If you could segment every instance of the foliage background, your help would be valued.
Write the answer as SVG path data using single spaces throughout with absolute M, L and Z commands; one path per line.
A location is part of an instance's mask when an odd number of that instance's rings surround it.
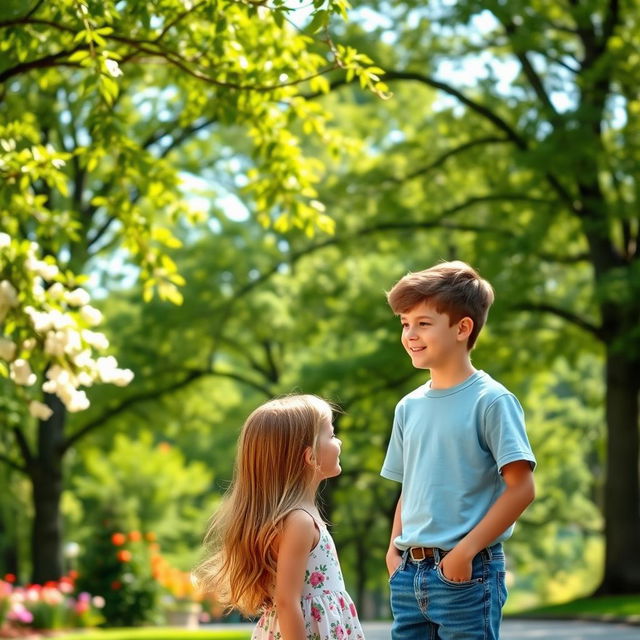
M 137 375 L 128 389 L 92 388 L 90 409 L 68 418 L 69 433 L 83 433 L 70 448 L 64 466 L 64 537 L 86 547 L 99 526 L 88 516 L 115 504 L 130 528 L 156 532 L 173 562 L 186 569 L 194 563 L 207 518 L 230 478 L 236 436 L 246 414 L 269 396 L 296 391 L 319 393 L 345 408 L 336 424 L 343 442 L 343 475 L 323 488 L 324 508 L 338 543 L 348 585 L 366 617 L 388 615 L 384 555 L 398 487 L 378 477 L 396 401 L 424 380 L 400 351 L 397 322 L 386 307 L 384 292 L 403 274 L 445 259 L 465 259 L 493 283 L 498 297 L 472 360 L 514 391 L 524 405 L 537 461 L 538 499 L 524 515 L 509 546 L 512 609 L 563 600 L 594 591 L 613 562 L 605 560 L 607 469 L 617 468 L 607 449 L 612 358 L 637 359 L 638 195 L 636 66 L 638 5 L 595 2 L 555 3 L 432 2 L 358 2 L 347 23 L 326 20 L 335 39 L 355 47 L 386 69 L 394 97 L 384 101 L 335 68 L 321 81 L 297 85 L 290 118 L 272 107 L 293 88 L 255 105 L 237 93 L 205 92 L 192 76 L 179 77 L 163 68 L 127 67 L 113 102 L 97 93 L 70 105 L 80 77 L 64 75 L 63 87 L 47 92 L 48 72 L 35 85 L 27 75 L 2 103 L 3 117 L 22 112 L 33 127 L 48 121 L 81 139 L 93 120 L 102 139 L 80 144 L 87 161 L 95 163 L 79 193 L 85 208 L 72 206 L 73 192 L 50 209 L 50 220 L 64 237 L 92 207 L 98 229 L 114 215 L 134 211 L 168 232 L 156 231 L 154 257 L 170 276 L 163 296 L 152 298 L 154 264 L 129 260 L 124 249 L 145 241 L 147 226 L 114 227 L 143 235 L 119 243 L 110 235 L 94 256 L 78 241 L 68 263 L 90 275 L 89 286 L 104 314 L 112 352 Z M 28 485 L 19 473 L 4 468 L 1 528 L 6 565 L 28 575 L 32 556 L 21 540 L 32 514 Z M 638 419 L 631 402 L 622 422 L 637 444 Z M 595 260 L 598 245 L 606 242 L 617 258 L 606 266 Z M 138 141 L 136 148 L 113 153 L 112 138 Z M 26 219 L 26 235 L 42 233 L 47 221 Z M 150 77 L 166 89 L 142 101 Z M 283 63 L 303 70 L 301 58 L 288 52 Z M 257 36 L 256 22 L 245 22 L 247 43 Z M 231 64 L 242 67 L 240 50 L 227 55 Z M 296 155 L 277 154 L 295 139 Z M 312 57 L 322 49 L 321 37 L 308 48 Z M 14 445 L 5 430 L 3 443 L 10 454 Z M 605 91 L 604 105 L 590 91 Z M 71 166 L 67 179 L 81 175 Z

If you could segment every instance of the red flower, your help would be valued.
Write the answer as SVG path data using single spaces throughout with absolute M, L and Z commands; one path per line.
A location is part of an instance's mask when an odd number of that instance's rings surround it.
M 132 558 L 132 553 L 127 550 L 120 550 L 117 554 L 117 558 L 119 562 L 125 563 L 130 562 Z
M 4 577 L 5 582 L 10 583 L 12 584 L 16 582 L 17 579 L 15 575 L 10 573 L 7 573 Z
M 122 583 L 120 581 L 116 580 L 111 583 L 111 589 L 114 590 L 118 590 L 122 587 Z
M 114 533 L 111 537 L 111 541 L 114 546 L 121 546 L 125 543 L 127 539 L 125 535 L 122 533 Z
M 325 575 L 321 572 L 312 572 L 309 581 L 312 587 L 321 586 L 325 580 Z

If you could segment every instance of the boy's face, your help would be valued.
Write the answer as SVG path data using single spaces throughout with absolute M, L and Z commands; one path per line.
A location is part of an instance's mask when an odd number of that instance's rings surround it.
M 422 302 L 409 311 L 400 315 L 402 330 L 401 341 L 411 358 L 413 366 L 419 369 L 437 369 L 446 366 L 459 357 L 461 352 L 466 352 L 466 344 L 468 336 L 461 339 L 458 322 L 450 326 L 450 317 L 445 313 L 438 313 L 433 306 L 426 302 Z

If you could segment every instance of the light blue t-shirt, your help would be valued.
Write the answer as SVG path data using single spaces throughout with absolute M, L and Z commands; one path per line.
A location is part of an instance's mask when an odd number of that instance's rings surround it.
M 499 470 L 505 465 L 518 460 L 529 461 L 533 469 L 536 463 L 525 430 L 523 410 L 514 395 L 483 371 L 477 371 L 460 384 L 446 389 L 431 389 L 429 382 L 406 396 L 397 404 L 391 438 L 381 472 L 382 476 L 402 483 L 402 533 L 393 542 L 401 551 L 413 546 L 434 547 L 450 550 L 481 520 L 506 487 Z M 510 537 L 513 530 L 512 525 L 491 544 L 503 541 Z

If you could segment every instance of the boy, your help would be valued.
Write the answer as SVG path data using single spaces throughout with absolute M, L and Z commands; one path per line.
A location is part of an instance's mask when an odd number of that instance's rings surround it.
M 536 463 L 526 435 L 522 409 L 514 395 L 487 374 L 474 368 L 469 355 L 494 299 L 492 287 L 464 262 L 446 262 L 402 278 L 386 296 L 393 312 L 401 318 L 403 344 L 416 368 L 430 370 L 430 381 L 404 397 L 396 407 L 392 433 L 381 475 L 402 483 L 402 493 L 397 504 L 387 556 L 393 617 L 392 640 L 496 640 L 499 636 L 501 613 L 506 597 L 504 558 L 501 543 L 511 535 L 514 523 L 534 498 L 533 469 Z

